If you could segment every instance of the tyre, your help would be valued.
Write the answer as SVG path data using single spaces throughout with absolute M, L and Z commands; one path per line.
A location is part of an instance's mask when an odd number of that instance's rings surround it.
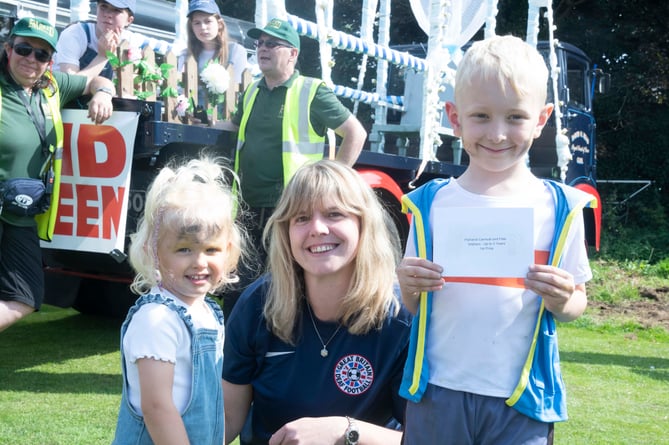
M 47 269 L 44 271 L 45 287 L 44 303 L 63 308 L 67 308 L 72 307 L 77 298 L 81 281 L 81 278 L 77 276 L 64 274 Z

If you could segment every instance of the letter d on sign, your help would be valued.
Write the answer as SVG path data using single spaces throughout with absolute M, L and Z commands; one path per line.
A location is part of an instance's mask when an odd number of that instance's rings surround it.
M 77 141 L 79 172 L 81 177 L 113 178 L 119 176 L 123 171 L 127 156 L 125 144 L 122 134 L 114 127 L 106 125 L 98 125 L 82 124 L 79 129 Z

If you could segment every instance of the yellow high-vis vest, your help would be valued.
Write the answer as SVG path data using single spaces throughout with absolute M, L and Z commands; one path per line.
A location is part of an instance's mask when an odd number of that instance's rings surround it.
M 298 76 L 287 90 L 284 103 L 282 125 L 282 147 L 283 181 L 285 186 L 298 168 L 307 162 L 323 159 L 325 136 L 318 135 L 310 123 L 310 107 L 319 86 L 323 84 L 322 80 L 302 76 Z M 243 104 L 243 113 L 239 128 L 237 147 L 235 157 L 235 173 L 239 168 L 239 152 L 244 147 L 246 126 L 258 92 L 259 80 L 250 85 L 244 95 Z
M 37 230 L 39 238 L 46 241 L 51 241 L 54 232 L 57 214 L 60 188 L 60 183 L 62 164 L 62 155 L 64 135 L 63 123 L 60 111 L 60 100 L 59 89 L 56 80 L 48 70 L 46 73 L 50 80 L 50 85 L 42 89 L 51 115 L 53 120 L 54 129 L 56 136 L 56 146 L 50 145 L 49 150 L 50 155 L 41 172 L 41 176 L 46 176 L 51 169 L 53 173 L 52 178 L 53 178 L 51 198 L 51 203 L 49 208 L 46 212 L 36 215 L 35 219 L 37 223 Z M 0 119 L 2 111 L 2 92 L 0 87 Z

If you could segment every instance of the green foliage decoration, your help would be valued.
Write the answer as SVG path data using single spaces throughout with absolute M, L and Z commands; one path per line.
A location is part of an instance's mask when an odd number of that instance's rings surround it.
M 156 87 L 156 91 L 160 91 L 159 97 L 179 97 L 176 89 L 172 87 L 163 87 L 168 77 L 170 70 L 174 69 L 173 65 L 165 63 L 158 65 L 153 64 L 145 58 L 134 60 L 126 60 L 122 61 L 113 53 L 108 50 L 106 54 L 112 68 L 117 69 L 132 64 L 136 75 L 133 81 L 134 85 L 141 84 L 154 84 Z M 141 91 L 135 89 L 133 93 L 138 99 L 143 100 L 152 95 L 153 91 Z

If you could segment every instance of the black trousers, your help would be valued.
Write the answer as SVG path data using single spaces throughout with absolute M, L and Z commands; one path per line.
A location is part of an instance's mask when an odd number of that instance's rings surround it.
M 239 282 L 231 285 L 222 295 L 224 318 L 228 318 L 241 293 L 265 271 L 266 266 L 267 254 L 262 243 L 262 235 L 267 222 L 274 211 L 274 207 L 251 207 L 247 210 L 245 218 L 241 222 L 244 226 L 248 235 L 248 247 L 246 260 L 241 262 L 238 267 Z

